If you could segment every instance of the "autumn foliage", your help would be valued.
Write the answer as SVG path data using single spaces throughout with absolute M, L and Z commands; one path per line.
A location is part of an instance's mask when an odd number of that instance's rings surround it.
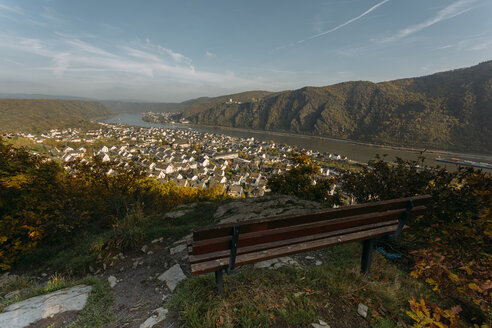
M 346 171 L 335 180 L 330 180 L 323 187 L 311 183 L 313 178 L 318 176 L 320 169 L 305 156 L 299 156 L 294 159 L 297 166 L 286 174 L 272 178 L 269 183 L 272 191 L 295 195 L 299 197 L 314 200 L 341 200 L 332 197 L 326 192 L 336 183 L 338 189 L 341 193 L 354 199 L 356 203 L 361 203 L 427 194 L 432 196 L 428 212 L 423 216 L 409 222 L 410 229 L 403 234 L 401 240 L 391 242 L 390 247 L 404 253 L 413 260 L 409 271 L 412 276 L 422 280 L 440 296 L 450 297 L 460 304 L 468 304 L 467 311 L 474 307 L 485 313 L 490 313 L 492 301 L 492 283 L 491 279 L 492 255 L 492 178 L 490 174 L 471 168 L 460 168 L 453 172 L 440 167 L 426 167 L 423 156 L 414 161 L 407 161 L 397 158 L 393 164 L 378 158 L 359 170 Z M 456 306 L 451 310 L 442 310 L 439 306 L 426 304 L 424 300 L 418 301 L 410 300 L 412 319 L 419 318 L 414 327 L 455 327 L 459 314 Z M 486 317 L 477 315 L 477 311 L 472 310 L 473 314 L 467 313 L 479 323 L 487 321 Z M 389 241 L 380 241 L 384 244 Z
M 410 307 L 410 311 L 407 311 L 408 316 L 413 320 L 412 328 L 452 328 L 459 327 L 459 318 L 458 314 L 462 311 L 460 306 L 455 306 L 450 309 L 443 309 L 434 304 L 431 305 L 427 304 L 423 298 L 418 301 L 413 298 L 409 301 Z
M 432 201 L 429 211 L 423 216 L 409 223 L 411 228 L 403 235 L 406 246 L 403 250 L 412 255 L 415 263 L 410 275 L 422 279 L 440 295 L 449 296 L 465 304 L 473 304 L 486 313 L 490 313 L 492 289 L 491 273 L 492 261 L 492 178 L 490 174 L 471 168 L 460 168 L 454 173 L 438 167 L 425 167 L 423 157 L 416 161 L 405 161 L 397 159 L 396 166 L 380 160 L 370 162 L 368 167 L 358 172 L 346 172 L 340 181 L 342 190 L 354 196 L 358 202 L 374 201 L 423 194 L 432 194 Z M 441 326 L 423 325 L 421 327 L 441 327 Z
M 64 238 L 90 225 L 94 225 L 103 228 L 111 228 L 121 220 L 126 217 L 130 210 L 138 207 L 146 214 L 163 212 L 185 202 L 221 199 L 225 197 L 224 191 L 220 189 L 205 189 L 181 188 L 171 183 L 161 184 L 155 179 L 146 177 L 145 173 L 141 168 L 131 164 L 124 168 L 118 168 L 114 162 L 102 162 L 97 156 L 90 162 L 75 161 L 70 163 L 65 167 L 44 157 L 32 154 L 21 148 L 15 148 L 4 143 L 0 140 L 0 269 L 4 270 L 9 269 L 19 256 L 28 253 L 42 243 L 56 243 L 60 238 Z M 114 169 L 118 174 L 107 174 L 110 169 Z

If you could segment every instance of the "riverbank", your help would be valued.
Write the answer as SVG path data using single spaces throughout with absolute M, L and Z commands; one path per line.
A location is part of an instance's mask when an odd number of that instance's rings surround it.
M 386 156 L 387 161 L 394 161 L 396 157 L 406 160 L 416 160 L 424 149 L 413 147 L 400 147 L 361 142 L 352 140 L 342 140 L 334 138 L 296 134 L 287 132 L 269 131 L 264 131 L 227 127 L 221 127 L 205 125 L 187 124 L 167 124 L 143 122 L 140 114 L 124 114 L 104 121 L 108 123 L 126 124 L 130 125 L 148 127 L 159 127 L 171 129 L 190 129 L 207 133 L 217 133 L 242 138 L 249 138 L 253 137 L 258 140 L 265 141 L 272 140 L 279 144 L 284 144 L 301 147 L 305 149 L 316 151 L 342 155 L 356 162 L 366 163 L 378 156 Z M 492 163 L 492 155 L 480 154 L 470 154 L 439 150 L 426 150 L 424 154 L 425 160 L 425 164 L 432 166 L 440 165 L 440 166 L 450 170 L 456 170 L 457 166 L 453 164 L 440 163 L 436 161 L 436 157 L 457 157 L 468 160 Z
M 403 151 L 419 153 L 422 152 L 430 154 L 442 155 L 454 157 L 461 157 L 472 158 L 492 163 L 492 155 L 471 153 L 464 153 L 455 151 L 425 148 L 399 146 L 380 144 L 359 141 L 348 139 L 340 139 L 329 137 L 310 135 L 287 132 L 248 129 L 229 127 L 208 125 L 204 124 L 174 124 L 174 125 L 183 127 L 190 126 L 201 128 L 201 127 L 214 128 L 241 132 L 258 133 L 268 133 L 272 135 L 293 137 L 312 138 L 322 140 L 326 140 L 351 144 L 376 148 L 383 149 Z

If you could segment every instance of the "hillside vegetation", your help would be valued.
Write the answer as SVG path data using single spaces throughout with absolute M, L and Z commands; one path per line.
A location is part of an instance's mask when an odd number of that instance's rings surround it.
M 0 131 L 5 132 L 13 132 L 17 131 L 30 132 L 44 132 L 52 128 L 63 128 L 89 126 L 91 120 L 106 117 L 111 114 L 103 105 L 97 102 L 76 100 L 33 99 L 0 99 Z
M 141 102 L 112 101 L 101 101 L 102 104 L 112 112 L 116 114 L 127 113 L 136 113 L 153 112 L 157 113 L 168 112 L 179 112 L 199 102 L 206 101 L 210 98 L 204 97 L 200 98 L 188 100 L 180 103 L 163 103 Z
M 251 102 L 255 102 L 267 96 L 274 94 L 274 93 L 266 91 L 249 91 L 245 92 L 227 95 L 222 96 L 213 98 L 198 98 L 196 103 L 187 106 L 185 110 L 184 116 L 189 117 L 193 115 L 198 114 L 204 111 L 218 107 L 227 102 L 231 99 L 236 102 L 247 103 Z
M 194 123 L 263 130 L 299 133 L 386 144 L 425 147 L 443 149 L 492 153 L 492 64 L 492 60 L 472 67 L 439 73 L 428 76 L 377 83 L 362 81 L 349 82 L 323 87 L 306 87 L 296 90 L 276 93 L 258 92 L 254 94 L 248 92 L 240 94 L 215 98 L 207 102 L 202 102 L 186 109 L 183 116 Z M 234 99 L 232 103 L 226 102 L 230 98 Z

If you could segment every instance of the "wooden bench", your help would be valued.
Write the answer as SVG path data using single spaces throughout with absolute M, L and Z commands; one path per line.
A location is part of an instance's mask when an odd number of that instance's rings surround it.
M 189 259 L 193 276 L 211 272 L 215 272 L 215 276 L 219 293 L 223 292 L 223 272 L 230 274 L 235 267 L 308 251 L 316 250 L 340 244 L 358 241 L 363 241 L 363 249 L 361 263 L 361 273 L 368 273 L 370 268 L 374 243 L 374 238 L 385 236 L 392 238 L 397 238 L 401 232 L 407 228 L 405 224 L 408 219 L 424 214 L 427 204 L 431 197 L 426 195 L 328 209 L 318 210 L 313 212 L 256 219 L 234 223 L 222 224 L 195 229 L 193 233 L 193 239 L 188 245 Z

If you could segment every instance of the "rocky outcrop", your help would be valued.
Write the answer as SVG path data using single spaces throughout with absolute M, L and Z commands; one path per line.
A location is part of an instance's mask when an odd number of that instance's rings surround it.
M 81 311 L 84 307 L 87 301 L 88 296 L 93 287 L 90 286 L 80 285 L 72 288 L 59 290 L 52 293 L 30 298 L 20 302 L 15 303 L 5 308 L 3 313 L 0 313 L 0 327 L 21 328 L 26 327 L 40 320 L 52 317 L 58 314 L 70 311 Z
M 280 215 L 294 214 L 311 211 L 323 208 L 321 204 L 316 202 L 304 200 L 291 196 L 281 195 L 273 195 L 259 198 L 250 198 L 234 201 L 221 206 L 215 212 L 214 217 L 222 223 L 238 222 L 258 218 L 268 217 Z

